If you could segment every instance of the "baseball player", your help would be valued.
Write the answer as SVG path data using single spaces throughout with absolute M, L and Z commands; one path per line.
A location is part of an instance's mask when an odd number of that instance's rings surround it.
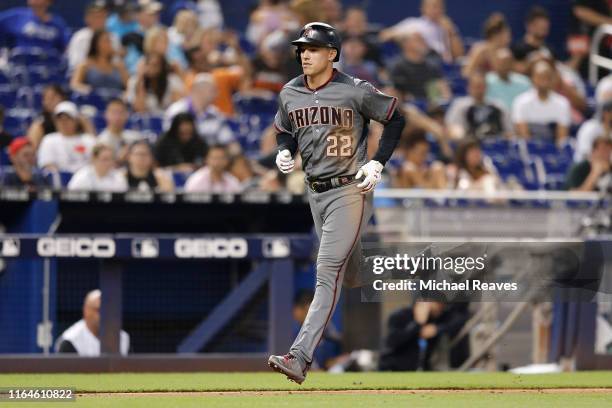
M 279 93 L 279 107 L 274 123 L 277 133 L 278 154 L 275 162 L 282 173 L 290 173 L 294 167 L 294 156 L 299 149 L 302 158 L 306 179 L 309 202 L 320 244 L 317 261 L 317 279 L 314 298 L 301 329 L 288 354 L 281 356 L 271 355 L 267 363 L 273 370 L 285 374 L 289 379 L 301 384 L 312 361 L 313 354 L 334 311 L 340 295 L 340 285 L 356 286 L 363 260 L 361 252 L 360 236 L 372 213 L 372 191 L 381 178 L 383 168 L 396 146 L 405 123 L 404 119 L 396 109 L 397 99 L 382 93 L 369 83 L 349 76 L 333 68 L 333 62 L 338 61 L 341 45 L 339 36 L 333 27 L 325 23 L 313 22 L 304 26 L 298 39 L 291 43 L 296 46 L 296 57 L 303 69 L 304 74 L 288 82 Z M 383 123 L 385 127 L 376 152 L 371 161 L 367 159 L 367 129 L 370 119 Z

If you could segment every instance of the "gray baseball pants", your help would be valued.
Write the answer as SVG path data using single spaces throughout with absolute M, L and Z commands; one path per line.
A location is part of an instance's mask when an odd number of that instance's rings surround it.
M 332 316 L 338 301 L 342 284 L 351 287 L 359 286 L 360 270 L 364 261 L 362 251 L 360 238 L 372 214 L 373 194 L 361 195 L 356 182 L 321 193 L 314 192 L 307 186 L 309 202 L 316 230 L 320 243 L 317 260 L 316 283 L 314 298 L 300 331 L 289 351 L 304 365 L 312 362 L 314 352 L 323 335 L 325 328 Z

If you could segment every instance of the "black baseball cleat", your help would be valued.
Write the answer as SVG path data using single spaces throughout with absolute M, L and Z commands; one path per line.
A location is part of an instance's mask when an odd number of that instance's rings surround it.
M 302 368 L 296 357 L 291 354 L 287 354 L 282 356 L 271 355 L 268 360 L 268 366 L 275 371 L 286 375 L 288 379 L 297 383 L 300 384 L 305 380 L 308 367 Z

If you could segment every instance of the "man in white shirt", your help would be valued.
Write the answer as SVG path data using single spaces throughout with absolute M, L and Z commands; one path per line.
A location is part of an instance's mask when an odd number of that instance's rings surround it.
M 121 99 L 113 99 L 106 105 L 105 115 L 106 127 L 98 136 L 98 141 L 111 147 L 120 162 L 124 162 L 128 147 L 134 142 L 142 139 L 143 137 L 139 132 L 131 130 L 125 128 L 127 123 L 129 114 L 127 106 Z
M 172 120 L 177 114 L 187 112 L 192 113 L 196 119 L 196 126 L 198 134 L 210 145 L 220 144 L 228 146 L 231 154 L 234 155 L 239 153 L 241 149 L 237 141 L 224 116 L 213 104 L 217 94 L 217 87 L 214 79 L 212 75 L 208 73 L 201 73 L 195 76 L 190 95 L 172 104 L 166 112 L 164 120 L 164 129 L 169 130 Z
M 97 144 L 92 151 L 92 161 L 91 165 L 85 166 L 78 170 L 71 179 L 68 185 L 68 190 L 93 191 L 124 192 L 128 190 L 127 180 L 124 174 L 115 168 L 116 162 L 112 148 L 104 144 Z
M 381 42 L 400 38 L 408 32 L 416 30 L 423 36 L 429 48 L 437 53 L 444 61 L 449 63 L 464 55 L 465 51 L 463 42 L 456 27 L 452 21 L 446 14 L 444 0 L 422 0 L 421 7 L 421 16 L 417 18 L 413 17 L 409 17 L 403 20 L 391 27 L 382 31 L 380 35 Z
M 241 185 L 237 178 L 227 171 L 229 163 L 228 153 L 226 147 L 220 145 L 210 146 L 206 160 L 206 166 L 193 173 L 186 181 L 185 188 L 185 192 L 202 192 L 220 194 L 235 193 L 239 193 L 242 189 Z
M 96 357 L 100 356 L 100 348 L 99 333 L 100 319 L 101 291 L 97 289 L 88 293 L 85 298 L 83 306 L 83 318 L 75 323 L 62 333 L 55 343 L 55 353 L 76 353 L 81 357 Z M 128 354 L 130 347 L 130 337 L 125 331 L 120 330 L 120 352 L 124 357 Z
M 69 70 L 73 71 L 80 63 L 84 62 L 87 57 L 92 37 L 94 32 L 105 28 L 106 20 L 108 15 L 104 0 L 95 0 L 86 7 L 84 19 L 86 26 L 74 33 L 71 38 L 66 52 L 67 54 Z
M 89 163 L 91 151 L 96 142 L 95 137 L 89 134 L 85 134 L 81 132 L 79 121 L 79 113 L 75 104 L 69 101 L 65 101 L 58 104 L 54 111 L 54 115 L 57 132 L 45 136 L 40 144 L 38 154 L 38 167 L 52 171 L 69 172 L 75 172 L 82 167 Z
M 532 81 L 534 88 L 522 94 L 515 99 L 513 107 L 512 118 L 518 135 L 525 138 L 535 138 L 556 141 L 559 145 L 567 138 L 571 121 L 571 109 L 569 101 L 563 96 L 552 90 L 554 73 L 552 67 L 545 61 L 539 61 L 534 67 L 532 73 Z

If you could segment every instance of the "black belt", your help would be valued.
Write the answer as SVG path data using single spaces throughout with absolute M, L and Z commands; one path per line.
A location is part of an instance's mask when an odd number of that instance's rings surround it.
M 349 175 L 345 176 L 340 176 L 327 179 L 316 179 L 308 182 L 309 187 L 315 192 L 322 193 L 331 190 L 331 189 L 341 187 L 351 183 L 355 180 L 355 175 Z

